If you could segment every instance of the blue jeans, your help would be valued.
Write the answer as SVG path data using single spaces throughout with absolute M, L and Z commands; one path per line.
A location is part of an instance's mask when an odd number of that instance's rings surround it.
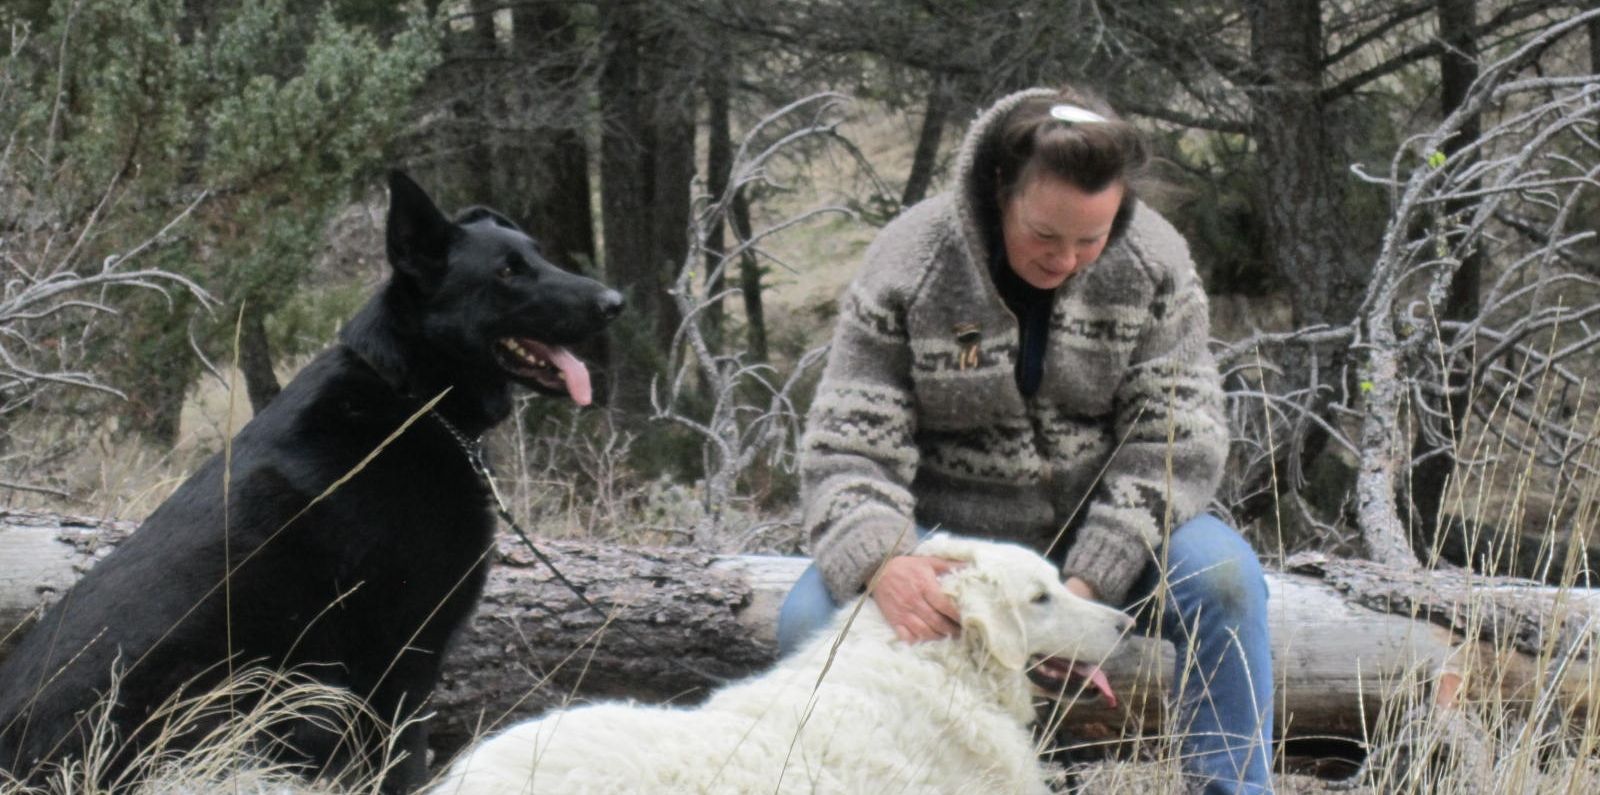
M 1264 795 L 1272 792 L 1273 679 L 1265 579 L 1254 550 L 1235 530 L 1211 515 L 1202 515 L 1176 528 L 1165 550 L 1166 571 L 1154 560 L 1131 590 L 1125 609 L 1135 609 L 1142 632 L 1157 632 L 1176 646 L 1179 669 L 1174 677 L 1173 694 L 1181 711 L 1179 728 L 1184 734 L 1183 765 L 1187 774 L 1203 783 L 1206 795 Z M 814 564 L 801 576 L 781 607 L 778 625 L 779 654 L 786 657 L 828 621 L 837 608 Z M 1165 596 L 1158 610 L 1153 599 L 1165 579 Z

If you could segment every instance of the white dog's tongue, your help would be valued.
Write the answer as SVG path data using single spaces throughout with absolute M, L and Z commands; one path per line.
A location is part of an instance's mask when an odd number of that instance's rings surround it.
M 592 392 L 589 374 L 584 364 L 564 348 L 557 346 L 548 346 L 549 361 L 561 371 L 570 396 L 579 406 L 588 406 L 592 400 Z
M 1108 706 L 1115 708 L 1118 702 L 1105 673 L 1097 666 L 1080 663 L 1074 663 L 1073 671 L 1083 677 L 1098 690 L 1105 699 Z

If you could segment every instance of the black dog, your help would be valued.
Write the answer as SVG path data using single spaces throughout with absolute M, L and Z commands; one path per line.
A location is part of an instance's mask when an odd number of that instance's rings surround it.
M 512 383 L 589 403 L 589 373 L 564 347 L 597 332 L 623 308 L 619 293 L 548 264 L 528 236 L 495 212 L 476 207 L 449 221 L 413 181 L 394 172 L 385 236 L 393 276 L 342 331 L 339 342 L 307 366 L 233 441 L 231 470 L 215 455 L 142 525 L 47 612 L 0 668 L 0 767 L 25 780 L 47 762 L 81 754 L 91 729 L 85 713 L 120 678 L 116 704 L 109 714 L 120 743 L 104 778 L 116 775 L 157 731 L 148 721 L 152 709 L 176 693 L 195 693 L 222 680 L 231 664 L 300 670 L 358 695 L 386 722 L 416 715 L 436 683 L 447 642 L 475 605 L 486 575 L 494 525 L 486 487 L 468 461 L 462 437 L 475 438 L 509 415 Z M 281 740 L 315 773 L 338 775 L 351 761 L 373 762 L 380 750 L 303 720 Z M 418 785 L 425 771 L 426 730 L 414 721 L 399 737 L 406 756 L 385 779 L 384 790 L 403 793 Z M 360 471 L 323 498 L 318 497 L 358 466 Z M 443 392 L 430 414 L 418 411 Z

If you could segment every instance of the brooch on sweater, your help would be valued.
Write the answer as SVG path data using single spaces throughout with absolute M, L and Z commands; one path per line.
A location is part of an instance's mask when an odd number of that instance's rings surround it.
M 957 361 L 958 369 L 964 371 L 970 367 L 975 368 L 979 362 L 979 353 L 981 338 L 981 330 L 977 323 L 964 322 L 955 324 L 952 329 L 960 348 Z

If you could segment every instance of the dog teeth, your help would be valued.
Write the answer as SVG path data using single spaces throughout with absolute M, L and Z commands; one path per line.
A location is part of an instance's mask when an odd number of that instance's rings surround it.
M 502 347 L 520 359 L 523 363 L 536 368 L 552 369 L 553 365 L 514 339 L 506 338 L 500 341 Z

